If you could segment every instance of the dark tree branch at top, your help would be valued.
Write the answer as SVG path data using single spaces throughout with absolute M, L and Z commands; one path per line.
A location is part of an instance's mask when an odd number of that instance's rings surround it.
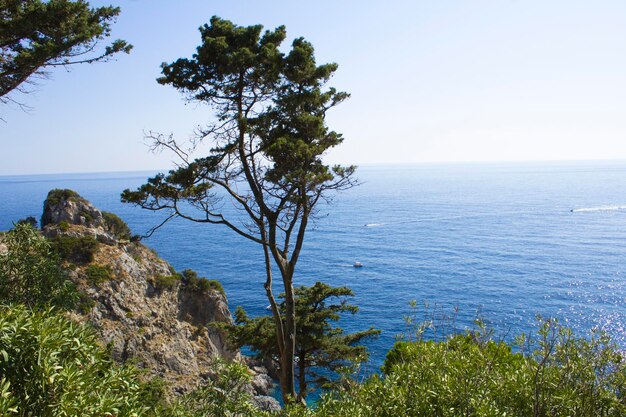
M 47 78 L 47 68 L 107 61 L 120 52 L 130 53 L 132 46 L 123 40 L 116 40 L 98 52 L 97 48 L 104 39 L 110 36 L 110 26 L 120 12 L 118 7 L 108 7 L 90 8 L 86 1 L 58 0 L 45 2 L 41 0 L 1 0 L 0 5 L 0 103 L 14 103 L 18 101 L 8 95 L 15 92 L 29 93 L 28 85 L 34 83 L 37 78 Z

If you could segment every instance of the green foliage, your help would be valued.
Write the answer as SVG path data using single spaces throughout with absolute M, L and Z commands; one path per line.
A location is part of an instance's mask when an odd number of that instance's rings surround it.
M 82 197 L 76 192 L 70 189 L 52 189 L 48 194 L 44 205 L 53 206 L 59 204 L 59 202 L 63 200 L 70 201 L 82 200 Z
M 5 253 L 0 252 L 0 303 L 22 303 L 32 308 L 36 307 L 55 306 L 62 308 L 72 308 L 78 299 L 78 294 L 74 286 L 59 265 L 58 259 L 51 250 L 50 243 L 28 224 L 17 224 L 15 228 L 5 234 L 2 239 L 7 248 Z
M 165 289 L 170 290 L 174 288 L 177 283 L 181 282 L 185 290 L 198 293 L 205 293 L 212 290 L 218 291 L 223 295 L 225 295 L 225 291 L 221 283 L 216 280 L 209 280 L 204 277 L 199 277 L 197 273 L 191 269 L 186 269 L 181 272 L 183 273 L 178 273 L 170 266 L 171 275 L 159 276 L 154 280 L 154 284 L 157 289 L 161 290 Z
M 223 295 L 225 295 L 225 291 L 222 285 L 219 281 L 215 280 L 209 280 L 204 277 L 199 277 L 197 273 L 190 269 L 185 269 L 180 276 L 185 288 L 191 291 L 196 292 L 205 293 L 211 290 L 215 290 L 219 292 Z
M 589 339 L 577 338 L 554 321 L 543 321 L 536 336 L 519 338 L 521 342 L 516 353 L 510 345 L 484 337 L 482 330 L 452 337 L 442 342 L 426 341 L 398 342 L 388 354 L 383 368 L 384 376 L 375 375 L 361 384 L 354 384 L 348 388 L 328 396 L 318 403 L 315 412 L 308 414 L 320 417 L 365 416 L 505 416 L 530 416 L 545 417 L 572 416 L 585 417 L 626 415 L 626 364 L 623 356 L 604 334 L 595 334 Z M 307 415 L 305 411 L 300 410 L 297 415 Z
M 94 255 L 97 250 L 99 243 L 93 236 L 77 236 L 58 235 L 50 239 L 52 249 L 64 260 L 80 264 L 86 264 L 93 261 Z
M 120 12 L 119 8 L 109 7 L 90 8 L 86 1 L 58 0 L 1 0 L 0 5 L 0 44 L 2 48 L 0 63 L 0 103 L 11 101 L 6 95 L 13 91 L 25 91 L 23 87 L 35 79 L 44 77 L 47 69 L 61 65 L 65 66 L 80 63 L 88 63 L 106 60 L 118 52 L 129 52 L 132 46 L 118 39 L 98 53 L 95 45 L 110 35 L 110 24 Z
M 366 360 L 368 356 L 365 347 L 358 344 L 366 338 L 377 335 L 381 332 L 372 328 L 368 330 L 349 334 L 345 334 L 340 327 L 332 327 L 331 323 L 339 321 L 342 314 L 355 314 L 359 308 L 347 303 L 347 298 L 355 295 L 348 287 L 333 287 L 317 281 L 312 287 L 301 286 L 295 289 L 296 332 L 296 353 L 300 392 L 298 397 L 305 398 L 310 384 L 327 388 L 332 381 L 328 378 L 328 371 L 343 374 L 357 364 Z M 270 359 L 278 355 L 276 344 L 275 323 L 271 316 L 249 319 L 242 308 L 238 307 L 235 313 L 236 326 L 227 326 L 230 338 L 237 347 L 248 346 L 255 350 L 261 358 Z M 284 314 L 285 306 L 283 301 L 279 307 Z M 320 373 L 319 369 L 325 369 L 326 373 Z
M 251 378 L 245 365 L 236 362 L 228 363 L 221 360 L 215 360 L 212 366 L 217 375 L 200 388 L 176 402 L 168 412 L 168 416 L 175 417 L 203 417 L 207 416 L 222 417 L 261 417 L 270 415 L 260 412 L 251 402 L 251 397 L 247 388 Z
M 91 416 L 142 417 L 203 417 L 207 416 L 250 417 L 268 417 L 267 413 L 260 412 L 253 406 L 248 388 L 251 378 L 245 365 L 238 363 L 226 363 L 217 359 L 213 365 L 214 376 L 197 390 L 183 396 L 168 405 L 165 400 L 166 382 L 159 378 L 152 378 L 146 382 L 141 382 L 141 373 L 130 365 L 115 365 L 107 353 L 99 344 L 95 335 L 88 327 L 74 323 L 51 311 L 33 312 L 19 305 L 0 306 L 0 403 L 0 415 L 22 417 Z
M 180 282 L 181 278 L 179 274 L 175 274 L 173 275 L 161 275 L 157 276 L 154 280 L 154 285 L 156 289 L 160 291 L 165 290 L 171 290 L 175 288 Z
M 99 345 L 94 334 L 86 328 L 49 311 L 33 312 L 19 305 L 0 307 L 0 373 L 3 379 L 0 385 L 0 411 L 13 408 L 17 412 L 3 415 L 50 417 L 55 416 L 141 416 L 149 414 L 142 397 L 145 391 L 134 368 L 116 366 Z
M 65 232 L 69 230 L 69 224 L 67 221 L 63 220 L 64 221 L 59 222 L 58 226 L 61 231 Z
M 85 271 L 88 282 L 93 285 L 97 285 L 104 282 L 110 281 L 113 277 L 113 272 L 110 266 L 103 266 L 92 264 L 87 267 Z
M 118 239 L 125 240 L 131 240 L 131 231 L 129 227 L 120 217 L 113 213 L 102 211 L 102 215 L 105 222 L 105 226 L 107 230 L 115 235 Z
M 33 227 L 33 228 L 37 228 L 38 222 L 36 218 L 32 216 L 29 216 L 23 219 L 21 219 L 16 223 L 19 225 L 23 224 L 27 224 Z

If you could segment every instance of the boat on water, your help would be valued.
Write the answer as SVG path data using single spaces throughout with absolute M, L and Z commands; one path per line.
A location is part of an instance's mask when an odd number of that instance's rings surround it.
M 355 263 L 354 261 L 353 267 L 358 268 L 363 267 L 363 264 L 360 262 L 356 261 Z

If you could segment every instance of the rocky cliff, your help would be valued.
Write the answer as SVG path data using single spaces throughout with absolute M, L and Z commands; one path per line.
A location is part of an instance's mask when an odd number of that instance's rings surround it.
M 81 313 L 75 313 L 76 320 L 89 322 L 96 330 L 104 343 L 109 345 L 114 358 L 119 361 L 132 360 L 151 375 L 163 378 L 174 393 L 187 392 L 212 376 L 212 362 L 218 357 L 230 360 L 243 360 L 239 352 L 228 348 L 224 333 L 211 324 L 218 322 L 231 323 L 232 319 L 225 295 L 219 284 L 198 278 L 191 273 L 180 274 L 148 248 L 137 241 L 131 241 L 129 228 L 115 215 L 101 211 L 71 190 L 52 190 L 45 203 L 41 224 L 44 235 L 50 239 L 67 263 L 72 279 L 84 295 Z M 272 380 L 258 368 L 250 371 L 254 375 L 253 391 L 259 403 L 276 406 L 266 395 Z

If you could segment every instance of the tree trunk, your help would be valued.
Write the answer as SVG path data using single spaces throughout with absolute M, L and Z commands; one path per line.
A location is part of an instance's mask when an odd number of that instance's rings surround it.
M 298 363 L 299 384 L 298 397 L 298 401 L 306 404 L 307 387 L 306 378 L 306 364 L 305 362 L 306 358 L 306 354 L 304 351 L 300 351 L 298 355 L 299 362 Z
M 292 277 L 293 273 L 290 271 L 284 271 L 281 269 L 285 293 L 285 306 L 286 312 L 285 316 L 284 341 L 284 353 L 281 359 L 281 369 L 285 379 L 284 383 L 285 387 L 283 393 L 283 400 L 287 403 L 293 403 L 297 398 L 295 387 L 294 363 L 296 336 L 295 309 L 294 288 L 293 290 Z

